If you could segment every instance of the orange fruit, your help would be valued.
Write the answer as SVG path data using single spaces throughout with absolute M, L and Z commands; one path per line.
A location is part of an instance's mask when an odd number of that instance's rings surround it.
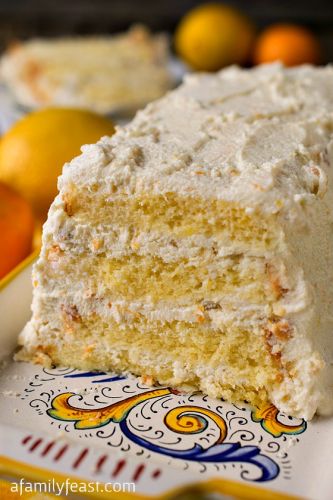
M 180 57 L 186 61 L 194 69 L 206 71 L 215 71 L 230 64 L 241 64 L 246 62 L 251 50 L 255 32 L 254 27 L 248 18 L 237 10 L 229 6 L 217 3 L 206 3 L 195 8 L 185 15 L 178 27 L 175 34 L 175 48 Z
M 319 43 L 315 36 L 308 30 L 301 26 L 290 24 L 277 24 L 269 27 L 262 32 L 259 36 L 254 47 L 254 53 L 253 57 L 255 64 L 267 63 L 279 60 L 287 66 L 292 66 L 306 63 L 319 64 L 321 57 L 321 52 Z
M 113 135 L 114 127 L 110 120 L 96 113 L 79 109 L 63 108 L 48 108 L 28 114 L 16 123 L 0 140 L 0 180 L 11 186 L 25 198 L 32 206 L 36 216 L 42 220 L 46 218 L 47 211 L 57 192 L 57 178 L 61 174 L 64 163 L 68 162 L 80 153 L 81 146 L 88 143 L 94 143 L 105 135 Z
M 0 279 L 13 268 L 31 252 L 34 229 L 32 210 L 30 206 L 25 199 L 24 199 L 11 188 L 0 182 Z

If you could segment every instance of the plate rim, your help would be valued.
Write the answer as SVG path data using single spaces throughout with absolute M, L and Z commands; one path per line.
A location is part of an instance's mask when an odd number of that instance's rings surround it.
M 97 498 L 102 500 L 113 498 L 123 500 L 130 498 L 137 500 L 166 500 L 171 499 L 173 495 L 178 495 L 185 492 L 190 488 L 196 488 L 203 493 L 218 493 L 228 495 L 240 500 L 302 500 L 302 497 L 251 485 L 246 485 L 234 480 L 215 478 L 204 480 L 204 481 L 191 484 L 191 486 L 179 486 L 168 490 L 161 494 L 155 495 L 143 495 L 138 493 L 126 492 L 90 492 L 88 488 L 84 495 L 90 498 Z M 0 455 L 0 472 L 6 476 L 11 475 L 16 478 L 24 477 L 35 481 L 46 481 L 53 479 L 60 483 L 69 480 L 70 483 L 77 482 L 88 484 L 90 481 L 81 477 L 70 475 L 66 475 L 47 468 L 43 468 Z
M 24 259 L 17 265 L 7 273 L 4 277 L 0 279 L 0 292 L 3 290 L 22 272 L 38 257 L 40 253 L 40 249 L 39 248 L 34 250 Z

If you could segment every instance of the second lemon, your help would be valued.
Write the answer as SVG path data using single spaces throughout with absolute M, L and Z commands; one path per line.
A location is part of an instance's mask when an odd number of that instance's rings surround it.
M 215 71 L 230 64 L 242 64 L 246 62 L 250 53 L 255 34 L 254 27 L 247 17 L 235 9 L 226 5 L 217 3 L 208 3 L 195 8 L 186 15 L 178 26 L 175 36 L 175 48 L 179 55 L 193 68 L 197 70 L 210 71 Z

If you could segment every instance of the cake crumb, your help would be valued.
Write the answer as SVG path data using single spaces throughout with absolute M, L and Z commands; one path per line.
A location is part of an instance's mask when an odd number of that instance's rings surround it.
M 154 386 L 155 382 L 154 378 L 152 376 L 148 375 L 143 375 L 140 377 L 140 381 L 144 384 L 150 387 Z
M 11 398 L 17 398 L 21 396 L 21 393 L 13 391 L 14 390 L 5 390 L 3 391 L 2 392 L 3 396 Z

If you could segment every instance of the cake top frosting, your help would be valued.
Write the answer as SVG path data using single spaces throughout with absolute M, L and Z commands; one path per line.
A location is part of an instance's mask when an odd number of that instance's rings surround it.
M 185 196 L 200 196 L 236 201 L 249 208 L 258 206 L 270 212 L 286 211 L 290 214 L 307 201 L 325 197 L 328 183 L 328 155 L 333 129 L 333 68 L 305 66 L 288 69 L 278 64 L 260 66 L 250 70 L 231 67 L 216 74 L 194 74 L 187 76 L 180 87 L 140 111 L 129 125 L 118 128 L 113 138 L 104 138 L 96 145 L 83 147 L 83 154 L 65 167 L 60 186 L 69 180 L 80 186 L 94 186 L 107 193 L 113 185 L 122 186 L 127 193 L 143 190 L 153 193 L 177 192 Z

